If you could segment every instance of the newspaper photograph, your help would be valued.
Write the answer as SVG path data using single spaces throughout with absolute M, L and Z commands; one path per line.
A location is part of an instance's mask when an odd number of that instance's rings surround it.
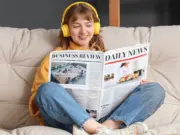
M 52 63 L 51 70 L 51 76 L 50 81 L 62 84 L 73 84 L 82 85 L 86 85 L 86 76 L 87 64 L 78 63 L 74 63 L 58 62 L 52 62 L 51 65 Z

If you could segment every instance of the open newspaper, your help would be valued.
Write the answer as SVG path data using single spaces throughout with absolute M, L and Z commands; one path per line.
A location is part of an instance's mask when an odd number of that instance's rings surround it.
M 140 81 L 146 78 L 148 62 L 149 44 L 140 44 L 129 47 L 122 48 L 111 50 L 106 52 L 94 51 L 66 50 L 60 51 L 54 51 L 50 54 L 49 75 L 49 81 L 52 81 L 58 83 L 64 87 L 81 106 L 91 115 L 98 120 L 108 114 L 118 106 L 133 90 L 136 87 L 140 84 Z

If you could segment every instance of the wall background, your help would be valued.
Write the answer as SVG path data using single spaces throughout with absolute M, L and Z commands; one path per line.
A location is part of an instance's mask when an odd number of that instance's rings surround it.
M 60 22 L 63 11 L 67 5 L 71 3 L 79 0 L 0 0 L 0 26 L 9 27 L 27 28 L 31 29 L 38 28 L 43 28 L 50 29 L 55 28 L 55 29 L 60 27 Z M 169 25 L 180 24 L 180 14 L 179 16 L 180 10 L 179 6 L 180 4 L 180 0 L 121 0 L 121 27 L 147 26 L 148 27 L 152 26 L 165 25 Z M 108 8 L 108 4 L 109 0 L 80 0 L 88 2 L 94 5 L 98 12 L 100 17 L 102 26 L 109 26 L 108 19 L 109 19 L 108 14 L 109 9 Z
M 75 0 L 0 0 L 0 26 L 6 26 L 24 28 L 31 28 L 29 29 L 36 28 L 44 28 L 48 29 L 53 28 L 59 28 L 60 26 L 60 22 L 63 11 L 65 7 L 69 4 Z

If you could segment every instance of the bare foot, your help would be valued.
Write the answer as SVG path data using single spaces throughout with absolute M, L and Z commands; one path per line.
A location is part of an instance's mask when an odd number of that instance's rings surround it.
M 121 125 L 123 122 L 121 121 L 108 120 L 106 121 L 101 125 L 105 125 L 104 126 L 109 128 L 112 129 L 119 129 Z
M 88 133 L 92 134 L 96 134 L 97 133 L 97 129 L 103 127 L 103 125 L 99 123 L 95 120 L 92 118 L 91 118 L 87 120 L 83 125 L 84 130 Z

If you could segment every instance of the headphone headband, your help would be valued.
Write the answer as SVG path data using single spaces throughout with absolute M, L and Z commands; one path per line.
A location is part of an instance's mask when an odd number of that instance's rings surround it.
M 63 16 L 62 14 L 62 18 L 61 27 L 63 25 L 65 16 L 68 10 L 75 5 L 82 4 L 84 4 L 90 7 L 95 13 L 96 17 L 100 20 L 97 12 L 95 8 L 90 4 L 86 2 L 77 2 L 70 4 L 64 11 Z

